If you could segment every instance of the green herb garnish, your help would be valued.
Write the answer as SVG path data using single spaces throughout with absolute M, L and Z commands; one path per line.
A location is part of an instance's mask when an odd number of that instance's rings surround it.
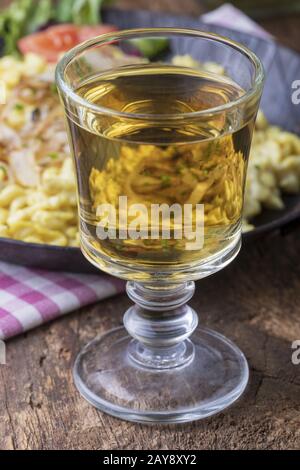
M 14 109 L 18 111 L 23 111 L 24 109 L 24 105 L 21 103 L 17 103 L 14 105 Z
M 50 84 L 50 89 L 53 94 L 57 94 L 58 92 L 58 90 L 55 82 L 54 82 Z
M 169 187 L 171 184 L 171 177 L 168 175 L 161 175 L 161 186 L 164 187 Z
M 0 164 L 0 169 L 4 174 L 5 177 L 8 175 L 6 167 L 5 167 L 1 165 Z
M 53 160 L 56 160 L 58 158 L 59 154 L 56 152 L 51 152 L 47 155 Z

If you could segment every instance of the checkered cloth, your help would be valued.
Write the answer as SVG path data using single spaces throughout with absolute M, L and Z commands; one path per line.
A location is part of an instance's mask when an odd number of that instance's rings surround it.
M 103 274 L 95 275 L 90 275 L 50 272 L 5 264 L 0 262 L 0 339 L 6 339 L 79 308 L 89 304 L 116 294 L 124 290 L 124 283 L 116 279 Z M 268 33 L 230 4 L 226 4 L 214 11 L 202 16 L 202 20 L 206 22 L 234 28 L 264 37 L 269 37 Z
M 124 290 L 124 282 L 112 277 L 101 274 L 97 275 L 75 274 L 60 272 L 51 272 L 35 269 L 31 269 L 0 262 L 0 339 L 7 339 L 48 321 L 52 320 L 64 314 L 94 302 L 114 295 Z

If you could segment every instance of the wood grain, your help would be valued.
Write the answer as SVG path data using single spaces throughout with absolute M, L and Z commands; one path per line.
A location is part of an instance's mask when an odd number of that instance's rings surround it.
M 8 364 L 0 367 L 0 394 L 2 405 L 0 409 L 0 449 L 219 449 L 238 448 L 243 449 L 300 448 L 300 367 L 291 363 L 291 342 L 300 338 L 300 267 L 298 262 L 300 250 L 300 230 L 284 237 L 277 234 L 244 247 L 238 259 L 222 272 L 199 282 L 192 303 L 199 313 L 201 322 L 218 330 L 237 342 L 247 356 L 251 370 L 251 379 L 247 392 L 237 405 L 211 419 L 186 425 L 172 426 L 143 426 L 120 421 L 99 412 L 85 402 L 75 390 L 71 375 L 71 368 L 76 353 L 88 340 L 121 323 L 122 313 L 130 303 L 126 296 L 120 296 L 85 309 L 14 339 L 8 343 Z
M 285 236 L 276 234 L 243 247 L 241 254 L 234 263 L 223 271 L 197 283 L 196 293 L 191 303 L 198 311 L 201 322 L 223 333 L 236 342 L 246 354 L 251 368 L 251 379 L 247 391 L 237 405 L 213 418 L 186 425 L 149 427 L 121 421 L 98 412 L 81 398 L 73 385 L 71 368 L 76 354 L 85 343 L 96 335 L 122 323 L 122 314 L 130 302 L 125 295 L 114 298 L 82 310 L 9 341 L 7 347 L 7 365 L 0 368 L 0 449 L 208 449 L 300 449 L 300 367 L 291 363 L 291 342 L 300 338 L 300 230 Z M 200 9 L 197 1 L 163 0 L 150 2 L 146 1 L 123 0 L 121 6 L 131 7 L 158 8 L 167 11 L 197 14 Z M 272 31 L 271 21 L 268 28 Z M 281 30 L 275 32 L 283 34 Z

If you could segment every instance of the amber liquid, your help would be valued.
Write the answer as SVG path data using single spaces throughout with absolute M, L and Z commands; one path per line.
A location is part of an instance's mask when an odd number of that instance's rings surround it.
M 92 261 L 110 271 L 109 264 L 128 266 L 137 272 L 161 270 L 168 268 L 185 269 L 185 267 L 203 263 L 225 252 L 239 238 L 246 167 L 254 119 L 254 111 L 244 110 L 224 111 L 204 116 L 192 114 L 228 103 L 240 97 L 244 92 L 239 86 L 226 77 L 180 67 L 156 64 L 124 67 L 92 78 L 78 89 L 77 93 L 93 104 L 120 112 L 135 114 L 136 119 L 99 112 L 83 107 L 72 113 L 68 113 L 69 130 L 72 135 L 73 149 L 78 179 L 81 232 L 84 251 Z M 112 204 L 118 214 L 119 209 L 119 196 L 126 196 L 129 204 L 140 203 L 150 208 L 151 204 L 204 204 L 204 243 L 201 249 L 186 250 L 186 240 L 172 237 L 177 222 L 171 220 L 170 239 L 165 239 L 161 236 L 154 240 L 149 236 L 138 239 L 98 239 L 96 230 L 99 219 L 97 212 L 98 204 Z M 116 220 L 116 234 L 120 228 Z

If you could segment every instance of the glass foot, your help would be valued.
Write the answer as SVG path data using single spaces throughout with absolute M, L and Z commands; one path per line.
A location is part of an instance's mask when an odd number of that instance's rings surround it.
M 145 358 L 146 351 L 139 351 L 137 343 L 128 334 L 124 326 L 110 331 L 103 336 L 92 341 L 81 351 L 76 360 L 73 371 L 75 383 L 81 395 L 93 405 L 104 412 L 123 419 L 144 423 L 172 423 L 187 422 L 208 417 L 223 410 L 235 402 L 242 394 L 247 384 L 249 375 L 247 362 L 242 352 L 229 340 L 217 332 L 201 327 L 196 328 L 190 338 L 182 343 L 180 359 L 175 366 L 169 363 L 167 368 L 159 368 L 147 365 L 147 359 L 139 361 L 139 357 Z M 159 348 L 157 354 L 159 358 Z

